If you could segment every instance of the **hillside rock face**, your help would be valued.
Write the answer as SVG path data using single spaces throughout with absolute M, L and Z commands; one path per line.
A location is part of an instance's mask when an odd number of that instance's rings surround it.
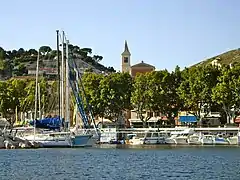
M 239 64 L 240 62 L 240 48 L 238 49 L 232 50 L 213 57 L 205 60 L 201 62 L 194 65 L 192 66 L 199 66 L 211 64 L 214 65 L 212 64 L 217 64 L 217 65 L 219 64 L 220 66 L 225 65 L 230 65 Z

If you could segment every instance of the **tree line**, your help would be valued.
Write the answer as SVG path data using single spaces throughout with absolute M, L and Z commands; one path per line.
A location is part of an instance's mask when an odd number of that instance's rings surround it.
M 14 79 L 12 78 L 5 81 L 0 81 L 0 111 L 3 117 L 7 119 L 10 123 L 11 124 L 13 124 L 15 120 L 16 110 L 18 111 L 16 112 L 26 112 L 30 111 L 34 112 L 35 94 L 35 90 L 36 84 L 35 79 Z M 41 98 L 40 96 L 41 101 L 42 111 L 47 113 L 55 109 L 56 109 L 57 99 L 57 83 L 55 82 L 49 82 L 45 79 L 44 78 L 40 78 L 39 83 Z
M 85 72 L 82 76 L 81 80 L 84 87 L 86 96 L 95 116 L 102 118 L 107 118 L 115 122 L 125 111 L 135 109 L 144 126 L 151 117 L 150 113 L 145 113 L 146 111 L 155 113 L 158 112 L 165 116 L 169 119 L 169 123 L 174 124 L 174 118 L 178 116 L 178 111 L 186 111 L 196 116 L 199 121 L 203 121 L 210 111 L 222 113 L 222 123 L 228 123 L 239 114 L 240 100 L 240 66 L 238 65 L 232 67 L 226 66 L 221 68 L 210 65 L 206 66 L 200 66 L 188 68 L 181 70 L 177 66 L 174 71 L 170 72 L 166 70 L 155 71 L 143 74 L 138 74 L 133 78 L 127 73 L 113 73 L 108 75 Z M 19 111 L 26 112 L 34 109 L 35 85 L 35 79 L 31 80 L 10 79 L 9 81 L 0 81 L 0 110 L 3 115 L 9 119 L 13 119 L 16 107 Z M 41 99 L 42 107 L 45 112 L 50 112 L 57 108 L 57 87 L 56 82 L 49 82 L 45 79 L 41 78 L 40 83 L 41 89 Z
M 92 73 L 85 73 L 83 77 L 83 81 L 89 101 L 93 108 L 95 115 L 113 120 L 115 120 L 120 116 L 123 111 L 135 109 L 144 126 L 151 117 L 151 113 L 146 113 L 146 111 L 162 114 L 168 118 L 170 124 L 174 124 L 174 118 L 177 117 L 180 111 L 185 111 L 196 116 L 198 120 L 204 123 L 205 117 L 211 112 L 220 112 L 222 116 L 221 120 L 222 124 L 229 123 L 231 119 L 235 119 L 239 115 L 240 99 L 240 66 L 238 65 L 232 67 L 228 66 L 218 67 L 210 65 L 206 66 L 201 66 L 186 68 L 181 71 L 178 65 L 172 73 L 166 70 L 155 71 L 144 74 L 139 74 L 133 78 L 128 73 L 117 73 L 106 76 Z

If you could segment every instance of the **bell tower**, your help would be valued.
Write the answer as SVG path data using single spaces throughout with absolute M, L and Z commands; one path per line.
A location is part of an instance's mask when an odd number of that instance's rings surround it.
M 121 72 L 126 72 L 130 73 L 130 69 L 131 67 L 130 62 L 130 58 L 131 54 L 128 48 L 128 45 L 126 40 L 125 39 L 125 43 L 124 52 L 121 54 L 122 58 L 122 65 L 121 65 L 122 67 Z

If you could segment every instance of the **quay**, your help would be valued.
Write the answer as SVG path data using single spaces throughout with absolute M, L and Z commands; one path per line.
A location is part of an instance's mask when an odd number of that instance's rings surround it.
M 155 132 L 163 131 L 170 132 L 182 131 L 187 129 L 191 129 L 197 133 L 205 133 L 214 134 L 218 133 L 231 134 L 235 134 L 239 132 L 240 128 L 236 127 L 206 127 L 198 128 L 180 127 L 177 127 L 173 128 L 125 128 L 121 129 L 113 128 L 101 128 L 100 131 L 104 133 L 115 134 L 113 133 L 119 134 L 123 134 L 125 135 L 131 133 L 140 134 L 148 132 L 148 131 Z

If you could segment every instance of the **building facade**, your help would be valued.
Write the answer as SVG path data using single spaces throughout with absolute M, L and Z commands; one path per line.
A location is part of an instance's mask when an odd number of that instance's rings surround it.
M 141 61 L 141 62 L 132 66 L 131 65 L 131 69 L 130 73 L 132 77 L 134 77 L 139 73 L 145 73 L 153 71 L 155 71 L 155 67 L 149 64 L 148 64 L 143 61 Z

